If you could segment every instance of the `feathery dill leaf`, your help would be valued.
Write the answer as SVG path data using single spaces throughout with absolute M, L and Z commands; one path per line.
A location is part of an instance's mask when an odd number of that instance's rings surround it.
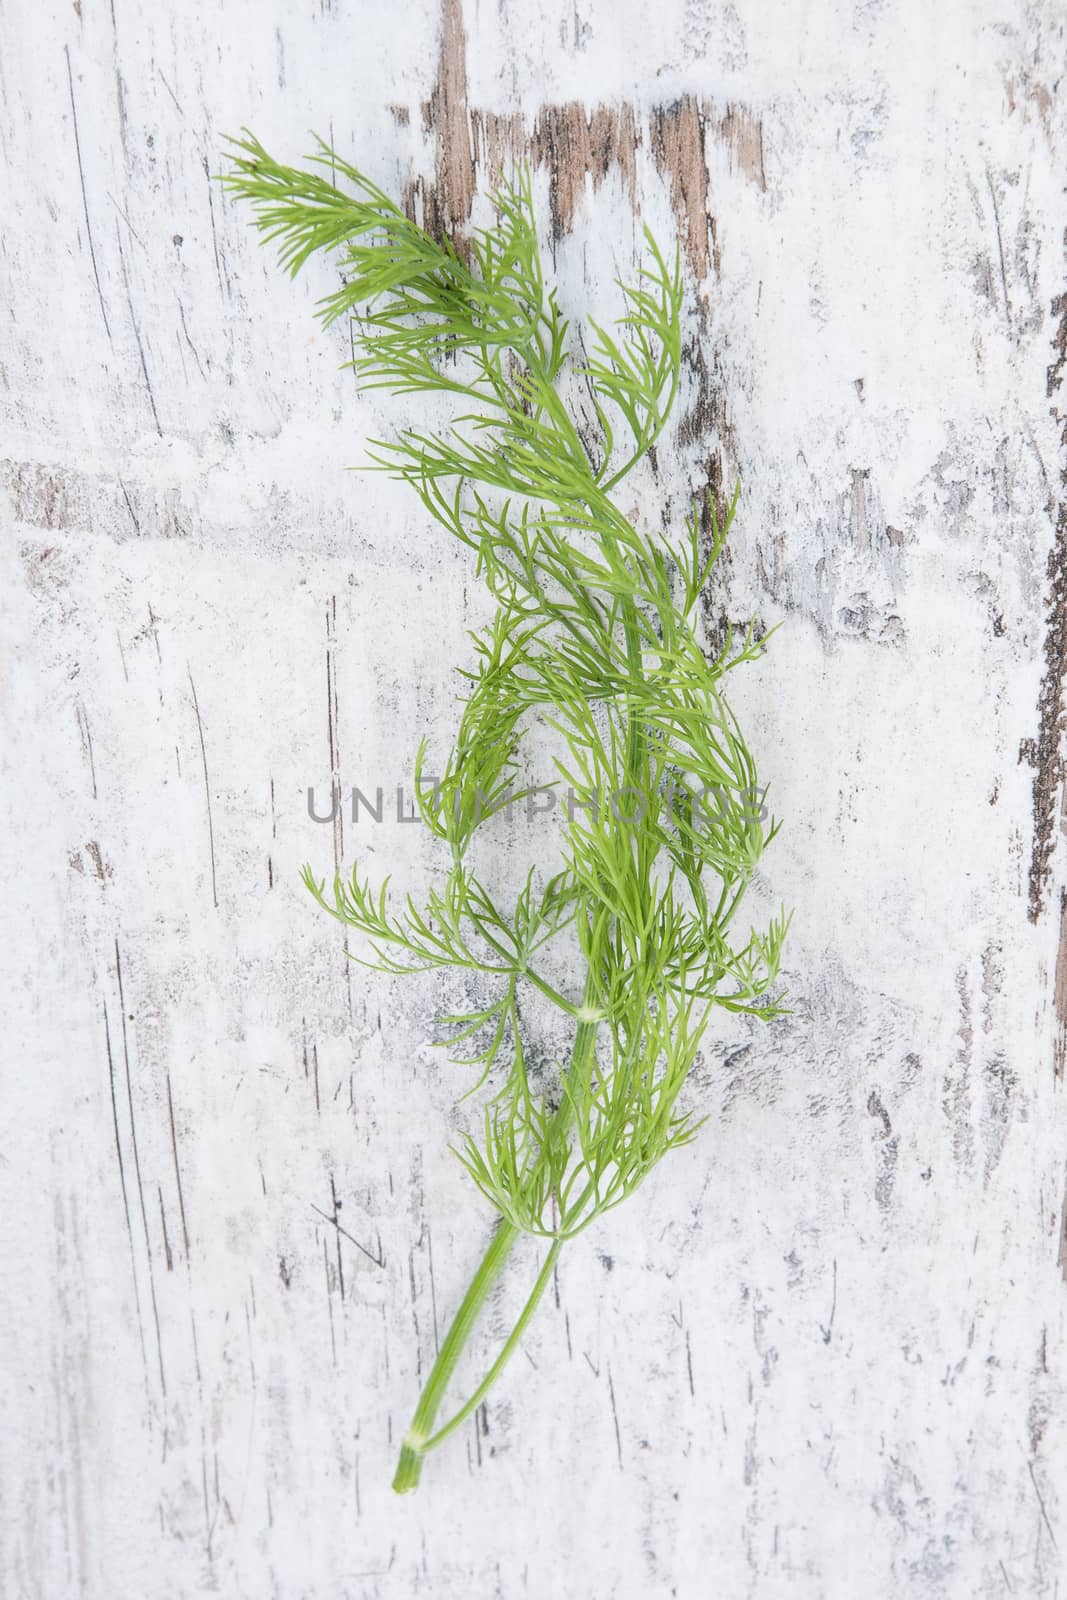
M 372 466 L 410 484 L 432 518 L 469 548 L 497 608 L 492 624 L 472 637 L 474 655 L 454 746 L 439 780 L 425 779 L 425 745 L 414 760 L 417 807 L 451 860 L 441 886 L 399 908 L 355 869 L 328 885 L 306 867 L 305 882 L 323 909 L 366 940 L 361 962 L 391 973 L 460 968 L 496 989 L 486 1004 L 441 1019 L 487 1096 L 479 1130 L 464 1137 L 455 1153 L 502 1221 L 432 1370 L 404 1445 L 394 1487 L 414 1488 L 424 1455 L 469 1416 L 513 1349 L 563 1243 L 631 1194 L 665 1153 L 692 1140 L 701 1123 L 677 1102 L 715 1008 L 770 1019 L 782 1011 L 774 990 L 788 917 L 738 936 L 734 919 L 760 858 L 779 826 L 766 815 L 755 763 L 723 691 L 728 673 L 763 652 L 753 628 L 708 660 L 691 617 L 727 535 L 738 497 L 704 549 L 697 505 L 676 537 L 634 526 L 611 493 L 662 434 L 678 389 L 683 293 L 679 251 L 669 261 L 646 228 L 647 260 L 633 283 L 620 283 L 624 311 L 612 329 L 593 322 L 579 361 L 555 292 L 544 284 L 528 171 L 496 190 L 494 226 L 473 230 L 464 253 L 423 231 L 379 188 L 320 141 L 305 167 L 282 166 L 248 133 L 232 142 L 225 187 L 253 207 L 255 224 L 293 275 L 318 251 L 335 252 L 343 284 L 318 303 L 323 323 L 352 318 L 353 367 L 362 387 L 453 396 L 456 414 L 445 432 L 408 427 L 372 446 Z M 468 865 L 477 831 L 516 802 L 517 748 L 534 717 L 558 735 L 557 777 L 577 799 L 563 830 L 560 868 L 544 882 L 533 871 L 509 910 Z M 552 1241 L 545 1267 L 502 1353 L 475 1395 L 435 1434 L 432 1424 L 461 1347 L 515 1237 L 524 1231 Z M 549 1089 L 532 1083 L 519 999 L 528 984 L 576 1024 L 572 1058 Z M 575 941 L 586 969 L 583 993 L 562 994 L 547 978 L 541 952 L 561 935 Z M 594 427 L 580 429 L 565 397 L 576 381 L 593 406 Z

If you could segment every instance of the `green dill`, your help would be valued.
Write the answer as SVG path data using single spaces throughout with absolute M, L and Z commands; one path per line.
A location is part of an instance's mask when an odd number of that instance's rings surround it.
M 754 762 L 724 693 L 727 674 L 763 651 L 753 627 L 710 660 L 698 641 L 695 614 L 702 587 L 727 535 L 737 496 L 706 542 L 698 505 L 675 536 L 633 525 L 614 492 L 661 435 L 678 391 L 683 294 L 679 252 L 668 259 L 646 229 L 647 258 L 634 283 L 620 284 L 624 313 L 612 328 L 591 322 L 577 339 L 542 274 L 529 173 L 496 190 L 493 226 L 473 230 L 463 252 L 426 234 L 386 194 L 322 143 L 303 169 L 280 165 L 248 134 L 233 142 L 226 186 L 254 207 L 256 225 L 294 275 L 315 251 L 339 251 L 343 285 L 319 304 L 324 323 L 351 318 L 354 371 L 363 387 L 454 396 L 455 418 L 444 433 L 410 427 L 372 447 L 372 465 L 410 484 L 431 517 L 467 546 L 496 608 L 491 624 L 475 634 L 456 740 L 440 779 L 425 779 L 425 745 L 414 759 L 419 813 L 443 849 L 448 870 L 423 904 L 392 901 L 388 880 L 375 887 L 357 868 L 328 884 L 306 867 L 304 881 L 323 909 L 364 939 L 361 961 L 394 974 L 453 968 L 479 975 L 489 1003 L 442 1019 L 486 1096 L 480 1124 L 456 1153 L 501 1220 L 432 1367 L 402 1447 L 394 1488 L 415 1488 L 425 1456 L 474 1412 L 517 1344 L 565 1242 L 629 1195 L 668 1151 L 693 1139 L 700 1122 L 678 1099 L 715 1007 L 769 1019 L 782 1009 L 773 994 L 788 918 L 776 916 L 765 931 L 736 932 L 739 903 L 778 824 L 766 816 Z M 519 742 L 535 718 L 558 738 L 557 781 L 581 802 L 568 808 L 556 873 L 531 872 L 513 904 L 503 906 L 474 866 L 474 835 L 515 800 Z M 526 1232 L 550 1241 L 543 1266 L 519 1319 L 483 1382 L 445 1424 L 436 1416 L 461 1351 L 517 1237 Z M 529 985 L 573 1024 L 573 1050 L 550 1088 L 532 1082 L 519 1003 Z M 543 953 L 560 937 L 573 941 L 585 978 L 569 995 L 548 979 Z M 587 416 L 580 427 L 570 397 L 580 390 Z

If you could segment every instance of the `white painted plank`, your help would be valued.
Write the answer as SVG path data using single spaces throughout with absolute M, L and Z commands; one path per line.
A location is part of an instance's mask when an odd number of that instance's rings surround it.
M 0 1207 L 4 1424 L 0 1590 L 21 1596 L 636 1596 L 1057 1596 L 1065 1534 L 1063 1037 L 1067 976 L 1058 979 L 1066 523 L 1056 341 L 1065 326 L 1063 20 L 1054 3 L 765 6 L 592 0 L 525 6 L 228 5 L 208 19 L 174 6 L 20 4 L 0 58 L 8 331 L 3 351 L 5 992 L 8 996 Z M 392 1458 L 439 1335 L 486 1240 L 489 1219 L 447 1151 L 457 1082 L 428 1045 L 438 989 L 359 975 L 298 885 L 302 860 L 330 868 L 335 840 L 305 812 L 307 785 L 400 783 L 422 732 L 444 748 L 465 627 L 484 612 L 470 566 L 393 486 L 344 473 L 403 408 L 354 391 L 340 329 L 324 336 L 310 315 L 329 268 L 288 284 L 216 185 L 221 135 L 245 124 L 290 158 L 315 127 L 397 192 L 415 180 L 456 221 L 496 151 L 529 153 L 566 303 L 611 311 L 613 272 L 632 261 L 642 220 L 687 231 L 692 301 L 685 426 L 635 501 L 652 517 L 713 479 L 744 484 L 734 546 L 708 597 L 708 628 L 752 615 L 785 625 L 736 698 L 786 824 L 765 865 L 761 895 L 796 906 L 787 960 L 795 1015 L 771 1028 L 723 1030 L 694 1074 L 710 1126 L 628 1205 L 565 1251 L 557 1287 L 483 1416 L 429 1463 L 417 1497 L 391 1495 Z M 360 831 L 372 869 L 428 870 L 427 841 L 395 824 Z M 517 1262 L 468 1377 L 483 1363 L 535 1270 L 532 1249 Z

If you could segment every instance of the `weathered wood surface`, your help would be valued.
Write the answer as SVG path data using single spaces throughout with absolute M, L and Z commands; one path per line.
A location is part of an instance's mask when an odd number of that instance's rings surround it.
M 1067 582 L 1064 15 L 1056 0 L 787 5 L 581 0 L 434 5 L 234 3 L 220 9 L 18 0 L 3 13 L 4 821 L 6 1040 L 0 1190 L 2 1394 L 0 1590 L 7 1597 L 663 1597 L 1056 1596 L 1067 1591 L 1063 1052 L 1067 1026 L 1062 815 Z M 326 266 L 289 285 L 212 180 L 223 134 L 247 123 L 280 155 L 300 155 L 313 125 L 438 225 L 462 230 L 497 161 L 530 156 L 567 303 L 611 313 L 613 272 L 632 263 L 642 220 L 684 233 L 691 292 L 686 394 L 646 510 L 743 478 L 734 545 L 707 597 L 708 634 L 750 614 L 785 625 L 738 700 L 787 826 L 767 859 L 762 894 L 797 908 L 788 954 L 791 1019 L 717 1034 L 695 1077 L 711 1125 L 627 1206 L 565 1253 L 557 1285 L 503 1386 L 403 1502 L 388 1489 L 395 1447 L 439 1333 L 485 1240 L 488 1217 L 446 1149 L 456 1085 L 428 1044 L 434 989 L 360 976 L 297 885 L 299 863 L 352 857 L 354 830 L 308 820 L 306 785 L 403 782 L 418 735 L 445 742 L 464 627 L 481 607 L 470 568 L 398 490 L 342 471 L 397 412 L 339 371 L 344 334 L 317 331 L 310 303 L 333 283 Z M 430 861 L 417 829 L 362 832 L 369 867 Z M 499 1333 L 534 1263 L 529 1253 L 490 1319 Z

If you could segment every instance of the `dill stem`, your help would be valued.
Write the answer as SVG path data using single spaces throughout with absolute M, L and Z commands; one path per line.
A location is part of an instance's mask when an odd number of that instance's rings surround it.
M 492 1367 L 472 1395 L 454 1416 L 434 1433 L 433 1426 L 450 1379 L 487 1298 L 496 1283 L 521 1230 L 513 1223 L 502 1218 L 448 1329 L 418 1401 L 410 1427 L 405 1435 L 392 1487 L 399 1494 L 417 1488 L 425 1455 L 439 1444 L 478 1407 L 505 1366 L 540 1299 L 562 1248 L 563 1239 L 555 1238 L 530 1295 Z M 597 1023 L 591 1021 L 578 1024 L 565 1083 L 565 1095 L 553 1119 L 553 1136 L 565 1130 L 574 1116 L 571 1089 L 585 1073 L 595 1037 Z M 593 987 L 591 974 L 585 985 L 585 1004 L 592 1004 Z
M 416 1489 L 420 1478 L 423 1458 L 476 1410 L 509 1359 L 539 1301 L 562 1247 L 563 1237 L 555 1238 L 525 1305 L 493 1365 L 471 1396 L 446 1424 L 433 1432 L 437 1413 L 454 1370 L 486 1300 L 497 1281 L 520 1231 L 514 1223 L 503 1216 L 448 1330 L 420 1396 L 410 1428 L 404 1438 L 392 1487 L 398 1494 Z M 584 1083 L 595 1038 L 596 1023 L 583 1021 L 578 1027 L 562 1096 L 546 1146 L 568 1127 L 574 1116 L 574 1106 L 582 1102 Z M 586 460 L 577 429 L 555 390 L 555 375 L 541 350 L 526 342 L 516 348 L 544 383 L 543 400 L 570 439 L 575 458 Z M 620 610 L 630 680 L 644 677 L 636 606 L 632 595 L 623 595 Z M 587 504 L 611 509 L 601 536 L 608 559 L 621 559 L 610 517 L 621 515 L 607 495 L 635 463 L 631 461 L 600 490 L 591 478 Z M 639 719 L 632 699 L 627 714 L 627 739 L 624 772 L 627 787 L 638 783 L 642 764 L 642 743 Z M 595 962 L 587 973 L 583 1011 L 596 1006 Z M 550 986 L 528 972 L 537 987 L 554 999 Z
M 447 1332 L 422 1392 L 410 1427 L 404 1439 L 392 1487 L 399 1494 L 417 1488 L 421 1472 L 422 1461 L 428 1447 L 430 1432 L 447 1385 L 484 1302 L 495 1283 L 518 1236 L 519 1230 L 504 1218 L 500 1223 Z
M 513 1353 L 551 1275 L 564 1241 L 559 1236 L 554 1240 L 531 1293 L 496 1360 L 472 1395 L 445 1425 L 433 1432 L 433 1425 L 451 1377 L 486 1300 L 497 1281 L 520 1231 L 514 1223 L 503 1217 L 448 1330 L 420 1396 L 410 1428 L 404 1438 L 392 1487 L 398 1494 L 414 1490 L 419 1483 L 423 1458 L 475 1411 Z M 583 1086 L 597 1024 L 582 1021 L 577 1029 L 571 1060 L 565 1079 L 563 1098 L 553 1120 L 553 1136 L 562 1132 L 573 1119 L 575 1103 L 582 1100 Z M 622 597 L 621 617 L 630 678 L 641 680 L 643 671 L 636 607 L 632 595 Z M 625 778 L 627 787 L 637 783 L 641 767 L 641 732 L 634 704 L 628 709 Z M 576 452 L 582 451 L 577 431 L 549 381 L 545 398 L 569 432 Z M 610 558 L 619 559 L 619 548 L 609 523 L 603 530 L 604 547 Z M 584 1008 L 595 1006 L 596 991 L 593 965 L 586 978 Z M 522 353 L 547 378 L 546 370 L 528 347 Z M 607 498 L 591 484 L 590 506 Z M 534 983 L 548 994 L 549 986 L 535 977 Z M 619 514 L 611 501 L 605 501 L 615 515 Z

